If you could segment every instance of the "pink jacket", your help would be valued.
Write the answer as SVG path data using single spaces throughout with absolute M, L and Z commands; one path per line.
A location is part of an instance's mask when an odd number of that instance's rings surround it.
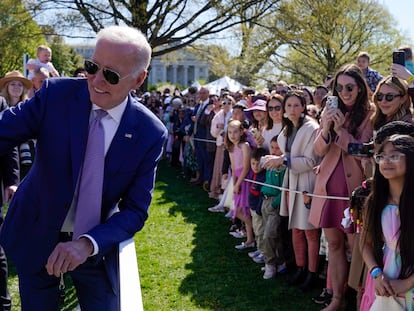
M 352 191 L 363 182 L 363 170 L 360 161 L 356 158 L 347 154 L 347 149 L 348 143 L 361 143 L 369 141 L 373 135 L 373 130 L 371 118 L 375 111 L 375 106 L 372 104 L 369 111 L 357 130 L 356 138 L 348 132 L 346 128 L 343 128 L 340 133 L 333 141 L 326 142 L 321 134 L 322 130 L 322 124 L 319 129 L 314 142 L 314 147 L 315 153 L 323 158 L 321 163 L 316 170 L 317 177 L 313 194 L 327 196 L 326 186 L 330 177 L 342 155 L 347 184 L 348 194 L 350 196 Z M 309 218 L 309 222 L 316 227 L 320 227 L 320 223 L 321 215 L 326 199 L 323 198 L 313 197 Z M 345 125 L 349 125 L 349 113 L 345 113 Z

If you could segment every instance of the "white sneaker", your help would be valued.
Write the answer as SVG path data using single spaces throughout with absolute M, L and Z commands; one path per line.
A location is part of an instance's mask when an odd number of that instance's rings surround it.
M 269 279 L 275 276 L 276 272 L 276 267 L 277 266 L 273 265 L 266 264 L 265 267 L 265 272 L 263 276 L 263 279 Z
M 220 205 L 216 205 L 216 206 L 208 208 L 208 211 L 213 212 L 225 212 L 225 211 L 224 207 Z
M 229 232 L 229 234 L 236 238 L 244 238 L 246 237 L 246 233 L 242 231 L 233 231 Z
M 259 255 L 260 253 L 260 251 L 259 250 L 255 250 L 257 251 L 248 252 L 248 256 L 251 258 L 253 258 Z
M 264 255 L 262 254 L 260 254 L 252 258 L 254 262 L 261 264 L 263 264 L 265 261 Z
M 277 273 L 278 273 L 282 274 L 287 272 L 287 268 L 286 263 L 284 263 L 280 265 L 277 265 Z

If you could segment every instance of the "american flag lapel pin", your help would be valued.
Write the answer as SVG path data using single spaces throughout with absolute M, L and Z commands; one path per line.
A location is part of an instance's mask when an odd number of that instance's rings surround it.
M 125 138 L 127 138 L 131 139 L 132 138 L 132 134 L 128 133 L 126 133 L 125 136 Z

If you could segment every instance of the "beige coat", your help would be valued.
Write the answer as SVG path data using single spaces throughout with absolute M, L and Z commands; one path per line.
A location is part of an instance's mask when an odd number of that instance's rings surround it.
M 293 190 L 306 191 L 312 194 L 316 177 L 313 170 L 318 163 L 318 158 L 314 152 L 313 147 L 313 142 L 316 136 L 317 130 L 319 126 L 317 122 L 307 117 L 304 123 L 299 129 L 293 142 L 291 149 L 290 157 L 291 167 L 287 169 L 284 176 L 283 187 Z M 283 216 L 289 216 L 289 228 L 295 228 L 304 230 L 315 229 L 308 221 L 309 215 L 309 210 L 304 206 L 303 195 L 292 192 L 287 192 L 283 197 L 289 196 L 288 200 L 282 199 L 281 203 L 280 214 Z M 286 141 L 287 137 L 282 132 L 278 137 L 278 145 L 285 154 Z
M 363 179 L 363 170 L 359 159 L 347 154 L 348 143 L 360 143 L 367 142 L 373 137 L 373 128 L 370 120 L 375 111 L 375 106 L 372 104 L 365 118 L 357 129 L 356 137 L 353 137 L 344 127 L 334 141 L 326 142 L 321 134 L 322 130 L 322 124 L 319 129 L 314 144 L 314 149 L 317 154 L 324 158 L 316 172 L 317 176 L 314 190 L 314 194 L 325 196 L 327 195 L 326 185 L 334 170 L 341 156 L 342 156 L 348 193 L 348 198 L 357 186 L 360 186 Z M 310 216 L 309 221 L 315 226 L 319 226 L 322 212 L 326 199 L 314 197 L 312 201 Z M 345 124 L 349 124 L 349 113 L 345 113 Z

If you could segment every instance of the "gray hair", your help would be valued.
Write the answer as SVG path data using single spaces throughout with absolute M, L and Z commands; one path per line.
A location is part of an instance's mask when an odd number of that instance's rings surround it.
M 142 32 L 135 28 L 124 26 L 110 26 L 99 31 L 97 35 L 97 41 L 101 40 L 105 40 L 110 41 L 116 43 L 127 44 L 131 44 L 135 48 L 134 55 L 133 55 L 136 59 L 136 65 L 135 70 L 137 74 L 142 72 L 148 69 L 150 63 L 152 50 L 146 38 Z

